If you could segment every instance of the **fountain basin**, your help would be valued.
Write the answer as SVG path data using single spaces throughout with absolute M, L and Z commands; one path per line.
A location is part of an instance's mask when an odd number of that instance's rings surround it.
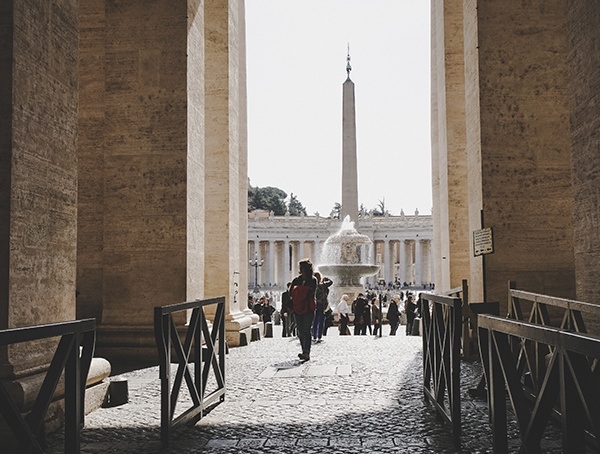
M 357 286 L 361 285 L 360 279 L 363 277 L 367 277 L 375 275 L 379 270 L 379 265 L 367 264 L 324 264 L 322 265 L 318 265 L 319 272 L 324 276 L 330 276 L 335 279 L 334 283 L 340 287 Z

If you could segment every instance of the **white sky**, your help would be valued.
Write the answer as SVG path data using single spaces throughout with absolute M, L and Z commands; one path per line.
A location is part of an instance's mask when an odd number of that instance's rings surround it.
M 309 214 L 319 213 L 328 216 L 335 202 L 341 202 L 342 112 L 342 84 L 346 78 L 346 55 L 349 42 L 352 67 L 351 79 L 355 82 L 359 203 L 372 210 L 382 198 L 391 214 L 399 214 L 401 208 L 410 215 L 417 207 L 421 214 L 429 214 L 432 206 L 430 124 L 430 2 L 425 0 L 246 0 L 248 95 L 249 175 L 252 186 L 274 186 L 297 195 Z

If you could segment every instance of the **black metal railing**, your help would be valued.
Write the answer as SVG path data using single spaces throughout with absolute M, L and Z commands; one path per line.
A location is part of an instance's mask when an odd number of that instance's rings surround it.
M 460 444 L 461 424 L 460 389 L 460 364 L 462 319 L 461 298 L 424 293 L 421 294 L 423 333 L 423 388 L 425 396 L 435 407 L 439 415 L 450 424 L 455 444 Z
M 18 444 L 18 452 L 29 453 L 42 453 L 46 443 L 44 425 L 45 416 L 63 372 L 65 384 L 65 423 L 64 432 L 65 436 L 64 449 L 65 453 L 80 453 L 80 430 L 84 420 L 84 408 L 85 386 L 93 354 L 95 339 L 95 318 L 77 321 L 9 329 L 0 331 L 0 346 L 60 337 L 60 340 L 33 406 L 24 416 L 0 380 L 0 411 L 15 437 Z
M 594 304 L 517 290 L 515 281 L 509 281 L 509 297 L 508 318 L 520 321 L 524 321 L 538 325 L 552 327 L 571 332 L 586 333 L 584 314 L 592 320 L 600 320 L 600 306 Z M 513 353 L 517 358 L 517 369 L 523 377 L 523 385 L 532 399 L 539 393 L 546 370 L 547 357 L 552 353 L 552 347 L 546 344 L 529 341 L 522 342 L 514 338 L 510 340 Z
M 154 328 L 158 351 L 161 386 L 161 440 L 164 446 L 168 446 L 170 434 L 174 428 L 180 425 L 199 421 L 209 407 L 224 401 L 225 395 L 225 297 L 210 299 L 159 307 L 155 307 L 154 318 Z M 185 379 L 193 405 L 175 418 L 175 411 L 182 383 Z M 191 313 L 183 344 L 173 317 L 174 312 L 191 311 Z M 206 387 L 211 366 L 216 380 L 216 389 L 208 393 Z M 205 307 L 216 305 L 211 330 L 208 324 Z M 177 359 L 177 370 L 173 381 L 171 370 L 172 348 L 175 352 Z M 190 373 L 189 364 L 194 364 L 194 376 Z
M 600 382 L 595 371 L 600 355 L 600 337 L 565 331 L 561 329 L 481 314 L 478 322 L 481 355 L 487 357 L 487 374 L 489 393 L 489 408 L 494 440 L 494 453 L 508 453 L 506 391 L 512 405 L 521 437 L 520 452 L 541 452 L 540 443 L 550 417 L 558 417 L 561 422 L 563 453 L 584 453 L 586 443 L 598 451 L 600 436 Z M 524 349 L 527 344 L 546 345 L 549 353 L 545 358 L 541 382 L 532 402 L 525 385 L 528 379 L 521 366 L 520 357 L 514 350 L 515 343 L 522 345 Z

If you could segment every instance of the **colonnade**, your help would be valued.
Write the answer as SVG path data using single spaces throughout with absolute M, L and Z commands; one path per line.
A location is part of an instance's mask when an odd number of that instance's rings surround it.
M 248 241 L 248 282 L 250 287 L 284 287 L 298 271 L 297 264 L 301 259 L 308 258 L 318 265 L 322 261 L 321 254 L 325 240 L 317 239 L 297 240 L 257 239 Z M 434 271 L 433 267 L 431 239 L 410 238 L 406 239 L 387 239 L 375 240 L 373 244 L 361 252 L 362 260 L 367 263 L 374 263 L 382 265 L 378 275 L 370 279 L 371 284 L 376 280 L 383 279 L 387 283 L 391 282 L 410 283 L 417 285 L 434 282 Z

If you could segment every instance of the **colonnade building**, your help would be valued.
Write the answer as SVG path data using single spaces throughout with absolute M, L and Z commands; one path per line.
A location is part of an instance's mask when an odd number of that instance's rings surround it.
M 341 221 L 330 217 L 310 216 L 275 216 L 271 213 L 257 210 L 248 214 L 248 278 L 249 288 L 282 288 L 298 273 L 297 266 L 299 260 L 308 258 L 316 264 L 324 263 L 321 255 L 326 239 L 340 229 Z M 421 215 L 417 212 L 413 215 L 388 216 L 376 217 L 368 215 L 361 217 L 356 225 L 357 230 L 362 234 L 368 236 L 372 242 L 368 250 L 360 252 L 367 262 L 381 265 L 378 275 L 368 278 L 366 283 L 373 285 L 379 282 L 421 285 L 434 283 L 434 269 L 432 256 L 433 220 L 431 215 Z

